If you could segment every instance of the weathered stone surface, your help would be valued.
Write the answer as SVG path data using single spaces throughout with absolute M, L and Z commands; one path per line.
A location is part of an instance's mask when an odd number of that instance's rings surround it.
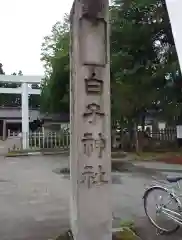
M 84 1 L 75 0 L 72 10 L 71 17 L 71 46 L 70 50 L 71 72 L 71 87 L 70 91 L 71 95 L 71 135 L 70 158 L 71 162 L 70 166 L 71 172 L 72 191 L 71 204 L 71 225 L 75 240 L 91 240 L 95 239 L 104 240 L 112 240 L 112 220 L 111 197 L 111 169 L 110 114 L 110 71 L 109 48 L 109 32 L 108 19 L 109 21 L 108 0 L 97 1 L 103 4 L 101 8 L 95 1 Z M 97 7 L 94 11 L 90 7 Z

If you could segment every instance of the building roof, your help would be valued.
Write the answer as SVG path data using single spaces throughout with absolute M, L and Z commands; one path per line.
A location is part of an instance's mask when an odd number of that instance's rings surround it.
M 56 114 L 41 114 L 40 118 L 45 121 L 48 122 L 69 122 L 69 114 L 67 113 L 60 113 Z
M 21 119 L 22 117 L 22 112 L 21 108 L 11 107 L 0 107 L 0 119 Z M 30 120 L 34 120 L 38 118 L 40 115 L 40 111 L 37 109 L 29 109 L 29 116 Z
M 69 122 L 69 114 L 65 113 L 50 114 L 46 113 L 40 113 L 40 110 L 38 109 L 31 109 L 33 108 L 29 109 L 29 115 L 30 121 L 37 120 L 35 119 L 39 118 L 47 122 Z M 21 119 L 22 117 L 22 112 L 21 107 L 0 107 L 0 119 Z

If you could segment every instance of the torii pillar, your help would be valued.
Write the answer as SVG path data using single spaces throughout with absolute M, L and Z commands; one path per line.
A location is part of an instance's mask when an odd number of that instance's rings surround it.
M 0 82 L 13 83 L 21 84 L 21 87 L 17 88 L 0 88 L 0 93 L 11 94 L 21 94 L 22 102 L 22 107 L 21 105 L 22 111 L 22 141 L 23 149 L 28 149 L 29 147 L 29 95 L 40 95 L 41 92 L 40 89 L 33 89 L 28 87 L 28 84 L 40 84 L 43 77 L 41 76 L 29 76 L 9 75 L 0 75 Z
M 110 57 L 109 34 L 109 9 L 108 0 L 75 0 L 72 8 L 71 17 L 71 35 L 70 60 L 71 64 L 70 83 L 70 102 L 71 132 L 70 155 L 72 193 L 71 198 L 71 227 L 74 240 L 112 240 L 112 220 L 111 197 L 111 146 L 110 123 Z

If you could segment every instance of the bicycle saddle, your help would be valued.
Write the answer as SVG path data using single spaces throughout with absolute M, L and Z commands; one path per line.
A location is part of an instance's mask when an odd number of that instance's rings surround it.
M 167 179 L 168 182 L 172 183 L 177 182 L 181 180 L 182 180 L 182 177 L 174 177 L 168 176 Z

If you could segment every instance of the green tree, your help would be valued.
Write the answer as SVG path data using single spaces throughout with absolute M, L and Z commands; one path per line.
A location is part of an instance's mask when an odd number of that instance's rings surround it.
M 111 76 L 112 108 L 112 118 L 131 125 L 135 122 L 143 124 L 148 112 L 156 112 L 159 117 L 172 121 L 180 115 L 181 109 L 181 100 L 180 92 L 181 78 L 177 56 L 171 29 L 169 19 L 164 0 L 115 0 L 110 8 L 111 16 Z M 69 111 L 69 24 L 67 15 L 62 23 L 59 22 L 54 25 L 50 36 L 45 37 L 42 47 L 42 59 L 45 65 L 46 78 L 42 86 L 42 100 L 41 105 L 43 110 L 52 112 Z
M 46 77 L 42 85 L 41 107 L 42 111 L 51 112 L 69 112 L 69 23 L 68 16 L 65 16 L 63 23 L 58 21 L 52 28 L 51 35 L 45 37 L 42 46 L 42 61 L 44 62 Z
M 167 112 L 169 117 L 174 116 L 174 111 L 169 110 L 169 106 L 173 105 L 173 110 L 175 110 L 175 114 L 178 114 L 178 110 L 176 107 L 176 101 L 173 94 L 169 94 L 169 90 L 174 93 L 175 85 L 173 84 L 169 85 L 169 75 L 173 75 L 179 68 L 176 52 L 166 6 L 165 1 L 147 0 L 139 0 L 123 1 L 115 0 L 112 9 L 112 20 L 111 51 L 111 61 L 113 96 L 112 103 L 113 101 L 113 115 L 117 116 L 119 113 L 122 120 L 123 116 L 128 122 L 143 122 L 147 113 L 152 110 L 163 113 Z

